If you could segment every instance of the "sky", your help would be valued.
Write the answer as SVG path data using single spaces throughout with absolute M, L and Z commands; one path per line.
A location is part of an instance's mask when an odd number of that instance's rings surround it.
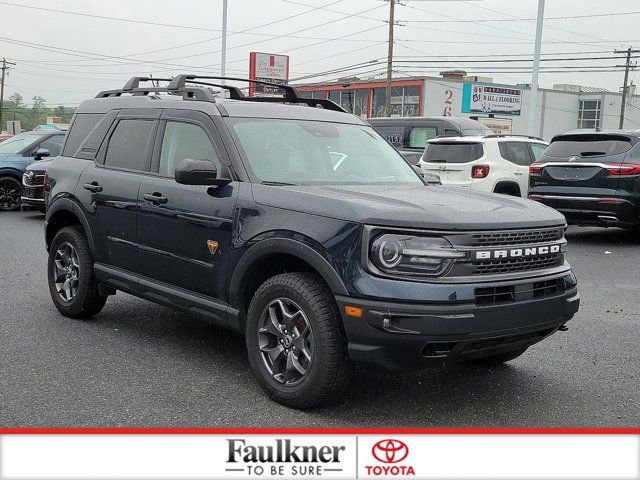
M 121 87 L 133 75 L 171 76 L 180 73 L 220 74 L 222 0 L 112 0 L 99 2 L 87 0 L 0 0 L 0 56 L 14 63 L 6 80 L 5 98 L 18 91 L 29 104 L 35 94 L 45 98 L 49 106 L 74 105 L 102 90 Z M 326 81 L 353 75 L 363 78 L 385 78 L 387 47 L 389 2 L 384 0 L 228 0 L 227 75 L 248 77 L 250 51 L 289 54 L 291 83 Z M 443 70 L 460 69 L 507 84 L 530 83 L 537 0 L 404 0 L 395 8 L 394 69 L 396 76 L 438 75 Z M 640 48 L 640 3 L 636 0 L 546 0 L 542 52 L 544 74 L 540 75 L 540 87 L 550 88 L 557 83 L 571 83 L 619 91 L 623 81 L 622 54 L 614 58 L 614 49 Z M 635 80 L 636 71 L 631 71 L 630 80 Z M 596 67 L 600 71 L 579 72 Z M 529 60 L 522 63 L 504 60 Z M 582 59 L 554 61 L 563 58 Z

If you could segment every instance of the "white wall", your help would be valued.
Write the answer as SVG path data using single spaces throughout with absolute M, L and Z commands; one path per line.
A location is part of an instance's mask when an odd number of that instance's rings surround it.
M 558 134 L 578 128 L 579 99 L 602 99 L 601 125 L 603 129 L 618 129 L 618 124 L 621 95 L 612 93 L 575 93 L 544 89 L 539 91 L 537 104 L 538 110 L 536 122 L 537 128 L 535 134 L 547 140 Z M 468 118 L 476 114 L 462 113 L 462 86 L 464 82 L 446 79 L 434 79 L 426 78 L 423 84 L 423 116 L 440 116 L 445 114 L 445 108 L 450 107 L 451 116 Z M 496 115 L 497 118 L 512 118 L 512 133 L 517 134 L 528 134 L 528 113 L 530 98 L 530 90 L 523 88 L 522 111 L 520 116 L 504 116 Z M 626 110 L 624 128 L 636 130 L 640 128 L 640 96 L 634 96 Z

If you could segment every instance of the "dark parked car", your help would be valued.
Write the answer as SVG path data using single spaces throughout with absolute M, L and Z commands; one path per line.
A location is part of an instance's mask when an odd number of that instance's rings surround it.
M 55 157 L 48 157 L 36 161 L 26 167 L 22 180 L 23 188 L 21 200 L 22 204 L 34 207 L 44 213 L 46 211 L 44 199 L 44 182 L 47 167 Z
M 404 157 L 413 165 L 417 165 L 424 151 L 427 140 L 438 137 L 481 136 L 493 135 L 493 131 L 479 121 L 463 118 L 440 116 L 442 117 L 389 117 L 368 119 L 369 123 L 388 141 L 397 148 Z
M 247 351 L 252 370 L 267 394 L 281 403 L 298 408 L 314 407 L 339 396 L 348 383 L 351 361 L 394 370 L 422 367 L 432 362 L 476 361 L 487 365 L 509 361 L 566 325 L 580 305 L 576 279 L 565 259 L 564 217 L 553 209 L 522 199 L 427 185 L 406 160 L 366 123 L 328 100 L 300 98 L 293 87 L 281 86 L 283 98 L 246 98 L 238 88 L 227 86 L 231 100 L 217 98 L 201 85 L 220 78 L 178 74 L 166 88 L 138 86 L 145 78 L 134 78 L 122 89 L 104 92 L 78 107 L 62 154 L 47 167 L 46 195 L 48 202 L 45 231 L 50 295 L 59 312 L 71 318 L 87 318 L 101 311 L 109 295 L 123 291 L 246 334 Z
M 640 131 L 612 131 L 576 131 L 554 137 L 540 158 L 530 166 L 530 183 L 529 198 L 541 202 L 562 212 L 570 224 L 585 225 L 614 226 L 637 229 L 640 219 Z
M 15 210 L 20 207 L 23 193 L 23 176 L 28 165 L 47 156 L 55 156 L 60 153 L 66 132 L 58 130 L 41 130 L 39 131 L 27 132 L 16 135 L 0 144 L 0 210 Z

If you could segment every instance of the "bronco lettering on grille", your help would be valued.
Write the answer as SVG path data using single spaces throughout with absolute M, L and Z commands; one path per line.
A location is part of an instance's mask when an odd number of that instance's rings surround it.
M 541 256 L 559 253 L 562 251 L 562 244 L 555 244 L 553 245 L 538 246 L 522 248 L 500 249 L 482 250 L 473 252 L 473 260 L 483 260 L 500 259 L 521 258 L 526 257 Z

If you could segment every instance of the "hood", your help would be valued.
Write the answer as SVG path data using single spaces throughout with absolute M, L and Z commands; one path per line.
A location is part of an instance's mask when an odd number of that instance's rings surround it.
M 373 225 L 444 230 L 485 230 L 542 227 L 564 225 L 566 220 L 562 214 L 537 202 L 510 196 L 477 192 L 452 187 L 432 186 L 352 185 L 342 186 L 273 186 L 253 184 L 254 199 L 258 204 Z
M 47 158 L 40 160 L 35 161 L 27 166 L 25 170 L 38 171 L 44 172 L 48 169 L 47 168 L 52 161 L 55 157 L 50 157 L 52 158 Z
M 18 154 L 0 154 L 0 163 L 5 162 L 9 160 L 21 160 L 25 158 L 22 155 Z

